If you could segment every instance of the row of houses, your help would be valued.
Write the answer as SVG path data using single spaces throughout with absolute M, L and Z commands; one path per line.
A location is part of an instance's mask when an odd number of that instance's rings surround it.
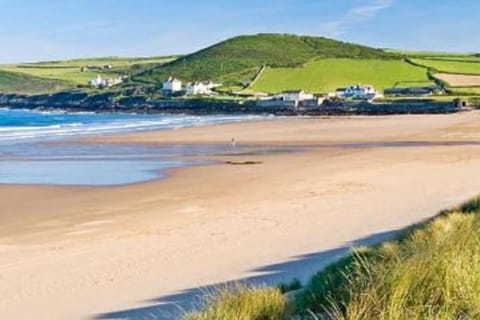
M 303 90 L 284 91 L 280 93 L 270 96 L 260 97 L 257 102 L 257 106 L 262 107 L 281 107 L 299 110 L 313 109 L 319 107 L 328 99 L 336 98 L 337 99 L 353 99 L 371 101 L 382 96 L 382 95 L 378 93 L 372 85 L 354 85 L 344 88 L 338 89 L 333 93 L 327 95 L 317 96 L 311 93 L 308 93 Z
M 292 109 L 306 109 L 315 108 L 323 104 L 326 97 L 318 97 L 311 93 L 308 93 L 303 90 L 292 90 L 288 91 L 284 91 L 278 94 L 272 96 L 262 97 L 257 101 L 257 106 L 262 107 L 282 107 Z
M 164 93 L 171 94 L 185 93 L 187 95 L 210 95 L 214 94 L 214 89 L 222 85 L 211 81 L 204 82 L 198 81 L 188 83 L 184 86 L 181 80 L 171 77 L 164 82 L 163 81 L 162 89 Z
M 338 89 L 337 92 L 339 97 L 346 99 L 350 98 L 371 101 L 382 96 L 377 91 L 372 85 L 361 85 L 351 85 L 344 89 Z
M 433 85 L 429 86 L 405 87 L 400 87 L 388 88 L 383 91 L 385 95 L 402 97 L 403 96 L 424 96 L 441 95 L 446 94 L 445 88 L 439 85 Z

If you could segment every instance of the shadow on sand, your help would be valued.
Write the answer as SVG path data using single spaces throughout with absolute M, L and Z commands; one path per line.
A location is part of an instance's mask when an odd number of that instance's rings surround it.
M 192 288 L 178 293 L 160 297 L 149 301 L 145 301 L 149 306 L 97 315 L 94 318 L 98 320 L 115 319 L 142 320 L 165 320 L 178 319 L 187 311 L 192 310 L 200 305 L 201 297 L 224 286 L 231 286 L 239 283 L 251 285 L 273 285 L 283 282 L 290 282 L 293 278 L 298 278 L 304 283 L 315 273 L 349 253 L 352 247 L 365 246 L 373 245 L 383 241 L 388 240 L 395 236 L 401 230 L 396 230 L 374 234 L 364 238 L 358 239 L 341 247 L 330 250 L 293 257 L 288 261 L 251 270 L 252 273 L 261 274 L 256 276 L 248 277 L 229 282 L 218 283 L 207 286 L 196 288 Z

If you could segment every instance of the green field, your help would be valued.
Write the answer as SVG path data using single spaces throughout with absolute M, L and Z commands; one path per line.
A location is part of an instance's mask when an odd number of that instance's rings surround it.
M 49 93 L 58 91 L 70 88 L 70 84 L 66 82 L 57 80 L 48 80 L 32 76 L 26 74 L 2 71 L 0 69 L 0 93 L 9 93 L 28 94 Z
M 444 59 L 435 58 L 425 59 L 421 59 L 417 58 L 411 59 L 414 63 L 425 66 L 439 72 L 459 74 L 467 74 L 480 75 L 480 59 L 477 57 L 465 57 L 462 59 L 450 59 L 452 58 Z
M 449 58 L 455 58 L 470 57 L 474 56 L 470 53 L 454 52 L 428 51 L 423 51 L 405 50 L 387 49 L 383 49 L 387 52 L 393 53 L 401 55 L 408 57 L 419 57 L 424 58 L 428 57 Z
M 255 84 L 251 89 L 256 91 L 273 92 L 277 92 L 289 89 L 302 89 L 319 93 L 325 93 L 334 91 L 338 88 L 356 84 L 371 84 L 380 90 L 391 87 L 398 86 L 430 85 L 433 84 L 428 78 L 426 69 L 413 66 L 401 60 L 394 60 L 366 59 L 362 60 L 352 59 L 321 59 L 309 63 L 302 67 L 294 68 L 268 68 L 263 75 Z
M 94 66 L 101 67 L 109 64 L 114 67 L 122 67 L 129 66 L 137 64 L 151 64 L 155 63 L 160 64 L 168 62 L 178 58 L 178 56 L 157 56 L 153 57 L 102 57 L 92 58 L 74 59 L 66 60 L 50 61 L 46 61 L 34 63 L 29 63 L 25 65 L 40 66 L 58 66 L 71 67 Z
M 73 86 L 78 85 L 87 85 L 90 80 L 98 75 L 108 77 L 112 77 L 118 75 L 134 75 L 147 69 L 159 66 L 176 58 L 173 56 L 165 57 L 133 58 L 106 57 L 104 58 L 79 59 L 60 61 L 54 61 L 34 63 L 29 63 L 13 65 L 0 65 L 0 70 L 26 74 L 41 78 L 60 80 L 70 82 Z M 112 65 L 111 70 L 103 67 L 107 65 Z M 82 73 L 81 68 L 86 68 Z
M 435 60 L 445 61 L 449 61 L 468 62 L 475 62 L 480 63 L 480 57 L 468 55 L 469 56 L 430 56 L 422 57 L 422 59 Z
M 449 90 L 453 95 L 480 95 L 480 87 L 450 87 Z

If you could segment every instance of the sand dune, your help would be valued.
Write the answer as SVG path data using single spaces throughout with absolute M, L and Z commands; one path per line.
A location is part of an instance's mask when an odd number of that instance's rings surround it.
M 429 217 L 480 192 L 480 151 L 479 112 L 461 114 L 428 116 L 365 117 L 318 119 L 300 118 L 213 126 L 95 139 L 86 143 L 228 143 L 233 136 L 240 143 L 275 144 L 311 146 L 303 152 L 236 156 L 225 155 L 213 157 L 219 164 L 172 170 L 167 180 L 112 188 L 28 186 L 0 186 L 0 314 L 7 319 L 112 319 L 116 318 L 143 319 L 153 314 L 162 320 L 178 317 L 178 305 L 190 307 L 197 288 L 246 277 L 251 281 L 275 281 L 296 276 L 304 277 L 345 253 L 352 244 L 368 244 L 388 237 L 396 230 Z M 257 165 L 227 165 L 225 161 L 259 161 Z

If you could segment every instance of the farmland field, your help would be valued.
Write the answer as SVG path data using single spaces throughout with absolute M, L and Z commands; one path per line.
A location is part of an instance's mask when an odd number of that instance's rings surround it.
M 450 57 L 440 56 L 422 57 L 423 59 L 434 60 L 447 61 L 451 61 L 456 62 L 454 61 L 463 62 L 475 62 L 480 63 L 480 57 L 476 56 L 472 56 L 470 55 L 468 56 L 448 56 Z
M 423 51 L 405 50 L 387 49 L 383 49 L 387 52 L 398 54 L 405 56 L 412 57 L 420 57 L 425 58 L 429 57 L 442 58 L 453 58 L 472 57 L 472 54 L 461 52 L 452 52 L 430 51 Z
M 473 57 L 466 57 L 459 59 L 458 58 L 452 59 L 440 59 L 436 58 L 424 59 L 410 59 L 415 63 L 431 68 L 439 72 L 451 73 L 458 74 L 476 74 L 480 75 L 480 59 Z
M 428 78 L 426 69 L 417 67 L 400 60 L 363 59 L 365 60 L 351 59 L 332 59 L 322 59 L 313 61 L 302 67 L 294 68 L 268 68 L 251 89 L 258 91 L 275 92 L 291 89 L 302 89 L 319 93 L 324 93 L 334 91 L 338 88 L 360 83 L 365 84 L 370 84 L 381 90 L 391 87 L 397 86 L 420 85 L 429 85 L 434 84 Z
M 469 75 L 455 74 L 441 73 L 437 73 L 439 74 L 435 74 L 435 77 L 447 83 L 451 86 L 458 86 L 471 87 L 480 86 L 480 75 Z

